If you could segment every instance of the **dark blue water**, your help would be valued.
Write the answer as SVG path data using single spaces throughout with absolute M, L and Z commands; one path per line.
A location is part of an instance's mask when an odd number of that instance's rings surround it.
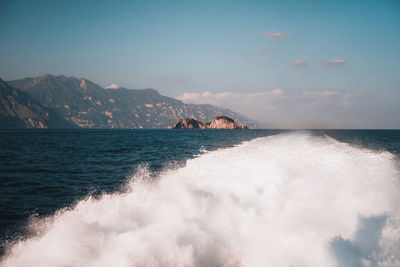
M 7 241 L 29 234 L 25 228 L 31 216 L 45 216 L 53 213 L 57 210 L 71 205 L 89 194 L 96 196 L 104 192 L 110 192 L 120 189 L 124 183 L 136 170 L 139 166 L 147 166 L 155 176 L 168 165 L 178 167 L 184 165 L 187 159 L 196 157 L 202 149 L 211 150 L 232 146 L 244 141 L 259 137 L 277 134 L 284 131 L 272 130 L 241 130 L 235 131 L 213 130 L 108 130 L 70 130 L 66 131 L 46 130 L 22 130 L 18 131 L 0 131 L 0 256 Z M 312 136 L 325 134 L 340 141 L 375 150 L 385 150 L 399 156 L 400 152 L 400 131 L 382 130 L 326 130 L 322 131 L 313 131 Z

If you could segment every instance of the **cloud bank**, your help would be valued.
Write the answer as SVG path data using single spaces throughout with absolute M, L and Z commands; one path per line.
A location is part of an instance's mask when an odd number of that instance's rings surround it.
M 329 60 L 325 60 L 321 62 L 321 66 L 325 67 L 326 68 L 344 68 L 348 63 L 348 61 L 343 59 L 333 59 Z
M 227 92 L 211 93 L 209 90 L 201 93 L 185 93 L 176 98 L 186 103 L 203 104 L 210 104 L 223 107 L 228 108 L 246 115 L 251 118 L 267 123 L 265 126 L 281 128 L 346 128 L 350 127 L 354 128 L 361 127 L 353 113 L 358 100 L 361 95 L 348 92 L 325 90 L 314 90 L 298 92 L 289 91 L 285 91 L 281 89 L 275 89 L 259 92 L 246 93 L 240 92 Z
M 286 38 L 290 37 L 290 35 L 285 33 L 277 32 L 263 32 L 262 34 L 268 38 Z
M 308 62 L 304 59 L 299 59 L 301 60 L 296 60 L 292 62 L 291 61 L 290 67 L 295 68 L 308 68 L 309 66 Z

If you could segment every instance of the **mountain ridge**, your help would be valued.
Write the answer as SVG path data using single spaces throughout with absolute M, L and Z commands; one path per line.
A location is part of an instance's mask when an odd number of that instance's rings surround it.
M 222 108 L 207 104 L 186 104 L 177 99 L 162 95 L 155 89 L 150 88 L 144 89 L 129 89 L 122 87 L 114 89 L 106 89 L 85 78 L 78 78 L 71 76 L 46 74 L 38 77 L 28 77 L 23 79 L 8 81 L 10 87 L 30 95 L 33 101 L 38 103 L 48 110 L 57 114 L 65 120 L 68 126 L 84 128 L 171 128 L 178 119 L 184 117 L 193 117 L 200 120 L 209 121 L 217 116 L 224 115 L 231 117 L 236 121 L 248 125 L 253 128 L 257 126 L 256 122 L 238 113 Z M 44 128 L 55 128 L 51 125 Z
M 36 101 L 27 93 L 11 87 L 0 78 L 0 129 L 19 128 L 73 128 L 74 126 L 66 121 L 53 110 L 42 105 Z

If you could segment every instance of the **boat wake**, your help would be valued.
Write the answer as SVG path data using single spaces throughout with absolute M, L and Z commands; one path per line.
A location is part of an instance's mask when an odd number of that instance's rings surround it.
M 146 168 L 142 168 L 129 181 L 125 188 L 119 192 L 103 195 L 99 198 L 89 197 L 45 219 L 31 221 L 30 226 L 36 234 L 33 238 L 13 242 L 1 262 L 1 266 L 379 266 L 400 266 L 400 196 L 399 173 L 394 155 L 384 151 L 378 152 L 353 146 L 322 136 L 314 136 L 304 132 L 283 134 L 255 139 L 237 146 L 199 154 L 197 158 L 189 159 L 184 167 L 166 170 L 154 180 Z

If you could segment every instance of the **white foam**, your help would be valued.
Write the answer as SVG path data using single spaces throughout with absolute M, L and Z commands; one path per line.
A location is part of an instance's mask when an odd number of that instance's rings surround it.
M 347 145 L 328 138 L 312 136 L 306 133 L 291 133 L 256 139 L 232 148 L 203 153 L 197 158 L 188 160 L 186 166 L 175 170 L 166 170 L 155 182 L 148 178 L 147 170 L 140 170 L 131 180 L 125 192 L 103 195 L 100 199 L 88 198 L 78 203 L 75 207 L 63 210 L 46 220 L 32 222 L 31 226 L 37 229 L 39 236 L 13 245 L 2 262 L 2 266 L 337 266 L 344 266 L 349 262 L 355 266 L 375 266 L 379 263 L 385 266 L 399 266 L 400 259 L 399 200 L 400 194 L 399 175 L 393 155 L 387 152 L 376 152 Z

